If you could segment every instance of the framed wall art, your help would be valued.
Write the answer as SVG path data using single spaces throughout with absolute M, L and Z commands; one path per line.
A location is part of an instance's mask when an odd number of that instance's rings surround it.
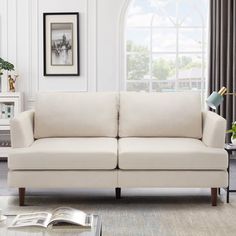
M 44 52 L 44 76 L 77 76 L 80 74 L 79 65 L 79 14 L 78 12 L 72 13 L 73 12 L 67 13 L 45 13 L 43 14 Z

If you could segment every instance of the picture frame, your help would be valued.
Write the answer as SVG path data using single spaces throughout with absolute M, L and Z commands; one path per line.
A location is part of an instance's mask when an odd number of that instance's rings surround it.
M 44 64 L 44 76 L 79 76 L 80 74 L 79 46 L 79 12 L 57 12 L 55 13 L 43 13 L 43 38 L 44 58 L 43 56 Z

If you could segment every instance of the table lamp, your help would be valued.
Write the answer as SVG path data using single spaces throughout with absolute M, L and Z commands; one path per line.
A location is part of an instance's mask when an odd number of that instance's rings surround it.
M 218 106 L 222 103 L 224 99 L 223 96 L 226 95 L 236 95 L 236 93 L 227 93 L 227 88 L 225 87 L 223 87 L 217 92 L 214 91 L 207 99 L 206 102 L 209 107 L 215 110 L 216 110 Z

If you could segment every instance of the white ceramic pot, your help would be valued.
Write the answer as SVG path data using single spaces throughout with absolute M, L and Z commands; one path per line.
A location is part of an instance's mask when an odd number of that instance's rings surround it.
M 233 136 L 231 136 L 231 140 L 232 144 L 236 145 L 236 139 L 233 139 Z
M 8 90 L 8 82 L 5 72 L 4 74 L 0 76 L 0 92 L 7 92 Z

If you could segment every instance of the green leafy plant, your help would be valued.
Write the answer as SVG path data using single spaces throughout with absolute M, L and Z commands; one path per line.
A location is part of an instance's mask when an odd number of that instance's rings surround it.
M 232 123 L 231 129 L 230 129 L 225 132 L 229 133 L 232 133 L 232 138 L 235 139 L 236 139 L 236 121 Z
M 4 60 L 1 58 L 0 59 L 0 76 L 3 75 L 3 71 L 6 70 L 6 71 L 10 71 L 14 70 L 14 65 L 9 62 Z

